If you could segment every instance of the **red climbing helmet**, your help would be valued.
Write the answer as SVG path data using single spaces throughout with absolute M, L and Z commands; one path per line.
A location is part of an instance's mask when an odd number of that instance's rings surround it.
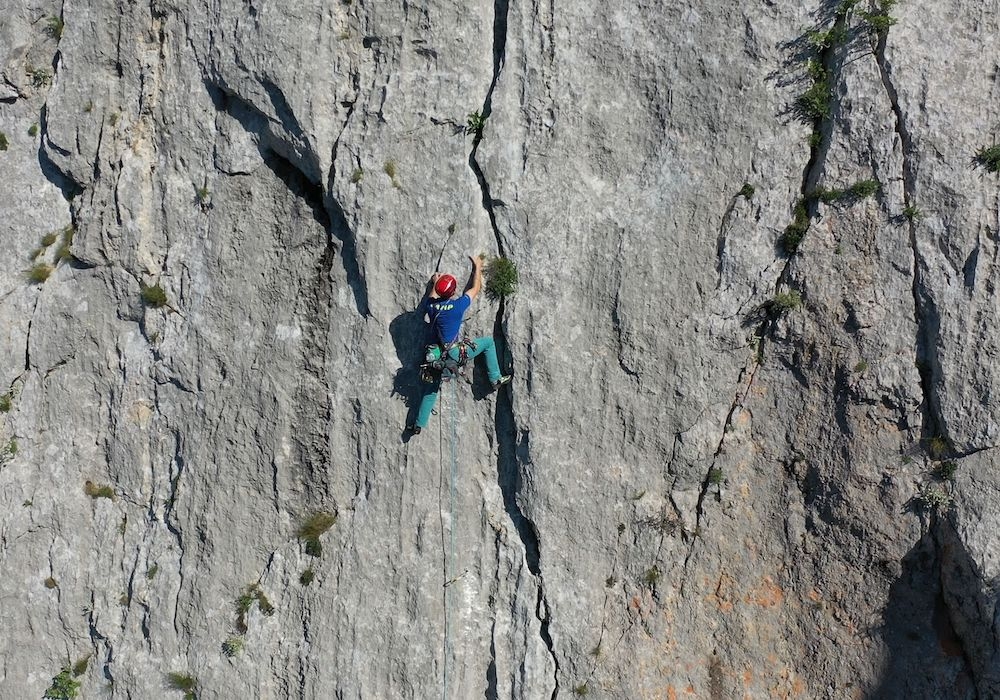
M 436 282 L 434 288 L 437 294 L 442 297 L 450 297 L 454 292 L 457 286 L 457 281 L 455 277 L 449 274 L 443 274 Z

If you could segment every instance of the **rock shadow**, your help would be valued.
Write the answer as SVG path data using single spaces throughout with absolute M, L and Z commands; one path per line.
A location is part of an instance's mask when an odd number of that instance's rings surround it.
M 400 397 L 408 411 L 406 425 L 412 424 L 416 417 L 418 407 L 424 392 L 424 384 L 420 379 L 419 367 L 423 359 L 425 346 L 431 341 L 430 325 L 424 321 L 424 315 L 415 309 L 403 313 L 394 318 L 390 324 L 389 330 L 400 366 L 395 373 L 391 395 Z
M 975 698 L 976 692 L 965 663 L 961 644 L 952 626 L 942 594 L 938 554 L 931 534 L 926 532 L 901 561 L 901 574 L 891 586 L 879 633 L 885 645 L 886 656 L 880 679 L 866 698 L 873 700 L 909 700 L 913 698 L 945 697 L 958 699 Z

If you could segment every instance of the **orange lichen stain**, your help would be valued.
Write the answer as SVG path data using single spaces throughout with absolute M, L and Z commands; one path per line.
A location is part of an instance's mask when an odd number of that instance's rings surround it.
M 715 604 L 720 611 L 728 613 L 733 610 L 734 605 L 732 601 L 732 591 L 736 583 L 731 577 L 726 574 L 722 574 L 716 586 L 715 591 L 706 596 L 705 600 Z
M 744 673 L 743 679 L 745 685 L 750 685 L 753 680 L 753 674 L 751 670 L 747 669 Z
M 796 696 L 801 695 L 805 690 L 805 685 L 801 678 L 795 678 L 792 688 L 792 693 Z
M 814 589 L 811 589 L 807 596 L 812 603 L 819 603 L 822 601 L 822 597 L 821 593 Z
M 784 597 L 784 591 L 767 575 L 763 580 L 761 586 L 750 594 L 744 597 L 745 602 L 752 603 L 765 608 L 775 607 L 783 603 Z
M 691 695 L 695 694 L 695 690 L 693 685 L 689 684 L 685 689 L 684 693 Z
M 748 499 L 751 494 L 750 486 L 745 482 L 741 484 L 740 489 L 741 496 Z
M 672 685 L 667 685 L 667 696 L 668 700 L 677 700 L 677 695 L 675 690 Z

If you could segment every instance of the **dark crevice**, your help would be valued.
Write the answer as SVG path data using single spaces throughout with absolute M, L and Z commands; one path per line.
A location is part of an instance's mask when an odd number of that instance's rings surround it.
M 57 165 L 50 157 L 46 149 L 45 143 L 64 155 L 70 155 L 66 152 L 57 148 L 46 139 L 47 129 L 47 122 L 46 111 L 43 107 L 40 118 L 40 126 L 43 136 L 38 152 L 38 160 L 41 172 L 46 179 L 59 189 L 65 200 L 70 201 L 84 191 L 83 185 L 74 179 Z
M 36 295 L 30 316 L 29 317 L 26 331 L 25 346 L 25 356 L 24 371 L 31 371 L 30 348 L 30 343 L 32 326 L 39 301 L 40 295 Z
M 341 258 L 346 277 L 353 294 L 357 311 L 362 317 L 371 317 L 366 280 L 362 272 L 357 253 L 356 240 L 340 204 L 332 194 L 325 194 L 320 183 L 319 170 L 314 158 L 297 158 L 283 141 L 271 134 L 269 120 L 254 106 L 224 87 L 206 82 L 205 86 L 217 110 L 224 111 L 237 120 L 246 131 L 256 137 L 257 145 L 265 164 L 292 192 L 306 201 L 312 211 L 313 217 L 340 245 Z M 282 122 L 293 135 L 301 134 L 301 129 L 282 93 L 276 86 L 271 85 L 268 93 L 273 105 L 282 117 Z M 332 263 L 332 256 L 328 256 L 332 245 L 332 238 L 324 254 Z M 333 146 L 334 159 L 340 138 Z M 352 105 L 347 118 L 353 113 Z
M 540 635 L 554 663 L 554 685 L 551 699 L 554 700 L 558 697 L 559 691 L 559 662 L 555 652 L 554 645 L 550 632 L 551 612 L 544 595 L 541 583 L 538 585 L 536 616 L 540 622 Z
M 917 233 L 917 221 L 912 218 L 908 222 L 909 241 L 912 253 L 913 269 L 912 292 L 915 322 L 917 327 L 915 342 L 916 365 L 920 378 L 920 386 L 923 398 L 922 409 L 924 416 L 923 437 L 946 437 L 946 427 L 941 413 L 939 400 L 935 388 L 936 379 L 941 375 L 937 347 L 940 319 L 936 306 L 924 283 L 923 269 L 926 265 L 919 249 Z M 881 33 L 873 50 L 881 79 L 895 118 L 895 129 L 901 144 L 904 207 L 916 207 L 915 196 L 916 173 L 912 139 L 898 97 L 898 92 L 892 79 L 891 69 L 885 56 L 887 33 Z
M 537 582 L 537 598 L 535 614 L 540 624 L 540 636 L 553 661 L 554 670 L 552 699 L 559 694 L 559 664 L 550 630 L 551 612 L 545 596 L 541 565 L 540 543 L 534 523 L 524 515 L 516 499 L 522 487 L 520 465 L 529 461 L 527 431 L 523 431 L 518 445 L 516 421 L 513 411 L 512 390 L 508 388 L 498 395 L 495 416 L 495 424 L 498 443 L 498 482 L 502 492 L 505 508 L 524 547 L 526 563 Z M 481 117 L 485 120 L 491 116 L 493 95 L 505 63 L 509 4 L 507 0 L 495 0 L 493 34 L 493 75 L 480 112 Z M 499 256 L 505 257 L 506 251 L 497 222 L 495 209 L 503 205 L 502 201 L 494 198 L 484 172 L 476 157 L 484 135 L 481 129 L 475 132 L 468 162 L 481 189 L 483 207 L 488 216 Z M 498 342 L 498 356 L 502 367 L 511 363 L 503 322 L 506 306 L 505 299 L 501 298 L 494 324 L 494 336 Z
M 490 653 L 490 659 L 486 676 L 487 685 L 485 693 L 486 700 L 499 700 L 496 655 L 496 627 L 495 620 L 491 630 Z
M 492 97 L 505 64 L 507 31 L 508 0 L 494 0 L 493 61 L 493 72 L 492 79 L 480 112 L 482 119 L 486 120 L 492 115 Z M 487 214 L 497 242 L 498 253 L 501 257 L 506 254 L 496 220 L 495 207 L 503 205 L 502 201 L 493 198 L 487 179 L 477 159 L 478 150 L 484 136 L 482 130 L 478 130 L 474 136 L 468 162 L 475 175 L 481 190 L 483 207 Z
M 540 576 L 540 545 L 534 525 L 523 513 L 517 501 L 522 484 L 518 454 L 516 426 L 511 399 L 507 392 L 501 391 L 497 398 L 495 425 L 498 443 L 498 484 L 501 489 L 505 509 L 524 547 L 527 565 L 531 573 L 536 576 Z M 522 432 L 522 441 L 526 441 L 526 436 Z
M 272 150 L 263 153 L 266 165 L 286 186 L 291 192 L 304 199 L 311 209 L 314 219 L 334 238 L 341 243 L 341 257 L 347 279 L 353 293 L 358 313 L 365 317 L 370 317 L 367 289 L 364 277 L 361 272 L 356 250 L 354 235 L 347 222 L 346 217 L 339 203 L 331 196 L 325 196 L 322 186 L 312 181 L 290 161 Z M 335 252 L 332 239 L 328 239 L 323 256 L 323 263 L 326 285 L 330 284 L 330 273 Z

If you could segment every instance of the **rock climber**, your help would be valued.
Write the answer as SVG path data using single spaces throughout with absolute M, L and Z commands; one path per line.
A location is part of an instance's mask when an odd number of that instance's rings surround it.
M 471 359 L 481 355 L 485 356 L 489 380 L 495 390 L 511 381 L 511 375 L 502 374 L 499 367 L 494 339 L 488 335 L 470 340 L 461 337 L 461 329 L 464 315 L 481 290 L 483 275 L 481 258 L 469 256 L 473 270 L 462 294 L 457 294 L 457 279 L 451 274 L 434 273 L 430 279 L 423 299 L 417 310 L 429 316 L 437 345 L 454 360 L 464 364 L 466 358 Z M 435 372 L 424 385 L 424 392 L 415 421 L 405 429 L 416 436 L 426 427 L 437 400 L 442 378 L 440 372 Z

